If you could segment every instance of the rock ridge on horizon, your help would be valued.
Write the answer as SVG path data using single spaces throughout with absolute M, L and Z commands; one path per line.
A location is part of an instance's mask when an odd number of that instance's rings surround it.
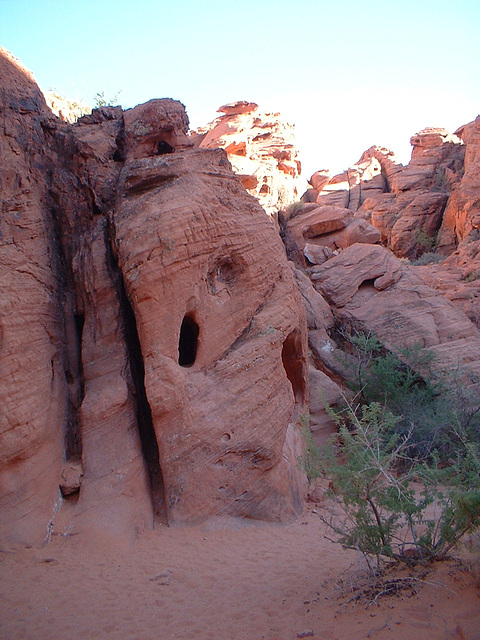
M 217 111 L 222 114 L 210 123 L 192 132 L 196 144 L 202 148 L 225 148 L 234 172 L 238 175 L 247 191 L 256 198 L 268 214 L 274 214 L 280 209 L 298 199 L 307 187 L 306 181 L 301 174 L 301 165 L 295 145 L 294 127 L 285 121 L 279 113 L 262 113 L 255 102 L 237 101 L 220 107 Z

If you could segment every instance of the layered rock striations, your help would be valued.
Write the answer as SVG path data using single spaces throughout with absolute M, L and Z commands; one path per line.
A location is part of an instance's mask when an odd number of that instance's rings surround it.
M 45 538 L 49 524 L 59 503 L 58 485 L 63 453 L 63 426 L 68 421 L 67 382 L 64 374 L 61 257 L 58 250 L 55 222 L 50 214 L 48 190 L 44 176 L 51 168 L 49 155 L 44 145 L 47 134 L 42 126 L 42 117 L 48 113 L 43 97 L 32 78 L 14 58 L 5 53 L 0 58 L 0 75 L 8 90 L 2 92 L 1 115 L 1 192 L 2 196 L 0 278 L 0 404 L 0 515 L 3 535 L 7 532 L 13 539 L 36 540 Z
M 119 107 L 100 108 L 71 126 L 52 115 L 32 78 L 11 55 L 2 50 L 1 174 L 2 194 L 0 393 L 3 407 L 0 428 L 0 533 L 3 543 L 39 544 L 54 534 L 65 535 L 97 528 L 132 537 L 158 520 L 164 523 L 191 523 L 213 516 L 238 516 L 286 521 L 301 511 L 303 478 L 297 466 L 298 436 L 295 424 L 308 402 L 305 314 L 275 226 L 233 173 L 224 150 L 192 149 L 184 107 L 174 100 L 155 100 L 124 113 Z
M 267 213 L 272 214 L 298 199 L 305 190 L 307 185 L 301 174 L 301 166 L 296 148 L 293 126 L 289 124 L 277 113 L 263 113 L 258 110 L 258 105 L 252 102 L 240 101 L 222 106 L 217 111 L 223 114 L 208 125 L 197 130 L 194 142 L 202 148 L 224 148 L 234 171 L 240 178 L 247 191 L 256 197 Z
M 316 202 L 320 207 L 333 206 L 347 210 L 352 224 L 353 218 L 362 219 L 380 232 L 382 243 L 389 248 L 399 257 L 414 259 L 433 247 L 443 222 L 445 209 L 450 196 L 459 188 L 464 169 L 465 147 L 459 137 L 450 134 L 444 129 L 427 128 L 411 138 L 413 149 L 411 161 L 406 167 L 400 164 L 393 153 L 384 148 L 373 146 L 363 153 L 359 161 L 343 173 L 332 177 L 326 172 L 318 172 L 311 177 L 312 188 L 305 194 L 304 200 Z M 342 248 L 342 235 L 339 242 L 335 239 L 336 248 Z
M 5 51 L 0 55 L 2 91 L 0 145 L 2 207 L 0 257 L 0 394 L 4 410 L 0 416 L 0 533 L 2 544 L 47 542 L 50 536 L 97 530 L 131 538 L 152 525 L 194 523 L 210 517 L 236 516 L 286 522 L 301 511 L 305 484 L 298 463 L 301 446 L 298 427 L 310 410 L 311 426 L 318 444 L 335 428 L 323 405 L 337 403 L 345 392 L 348 368 L 357 366 L 348 350 L 348 335 L 376 335 L 386 350 L 401 355 L 403 347 L 416 345 L 434 353 L 434 370 L 455 372 L 464 387 L 478 394 L 480 375 L 479 119 L 459 129 L 454 136 L 442 129 L 425 129 L 412 138 L 412 160 L 403 167 L 387 149 L 372 147 L 342 175 L 316 171 L 301 201 L 278 211 L 278 226 L 244 187 L 273 213 L 296 195 L 300 168 L 289 132 L 275 117 L 259 114 L 254 103 L 235 103 L 222 107 L 223 115 L 201 132 L 190 136 L 184 106 L 172 99 L 154 100 L 125 112 L 119 107 L 101 107 L 72 125 L 52 115 L 31 76 Z
M 344 350 L 346 335 L 375 334 L 387 349 L 399 354 L 404 347 L 416 345 L 433 353 L 437 370 L 455 372 L 466 386 L 477 390 L 480 377 L 480 244 L 478 213 L 479 186 L 478 181 L 479 123 L 479 118 L 451 135 L 444 129 L 428 128 L 412 137 L 412 158 L 407 166 L 401 165 L 389 150 L 373 146 L 365 152 L 357 163 L 341 174 L 333 176 L 326 170 L 317 171 L 310 179 L 311 188 L 303 195 L 302 201 L 278 213 L 281 230 L 287 252 L 297 269 L 297 277 L 307 310 L 310 350 L 312 358 L 311 385 L 312 397 L 335 397 L 331 384 L 333 380 L 342 385 L 348 373 L 343 365 L 351 358 Z M 322 429 L 328 428 L 328 418 L 318 405 L 312 413 L 312 424 L 321 443 Z M 323 311 L 324 323 L 321 327 L 312 319 L 312 308 L 319 309 L 319 296 L 329 304 L 330 318 Z

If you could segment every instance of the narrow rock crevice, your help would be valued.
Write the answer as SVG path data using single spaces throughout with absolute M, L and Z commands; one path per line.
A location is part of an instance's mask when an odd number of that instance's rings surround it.
M 381 166 L 381 175 L 383 176 L 384 180 L 384 193 L 390 193 L 391 191 L 391 185 L 386 171 L 382 165 Z
M 69 387 L 69 418 L 66 424 L 64 434 L 64 442 L 65 460 L 81 460 L 83 447 L 82 448 L 81 428 L 79 416 L 79 409 L 82 403 L 84 396 L 84 380 L 82 358 L 82 345 L 84 320 L 84 315 L 79 313 L 75 313 L 70 321 L 71 330 L 66 332 L 74 335 L 69 339 L 69 366 L 65 371 L 65 377 Z
M 57 292 L 59 309 L 63 310 L 63 316 L 58 320 L 63 323 L 64 333 L 64 344 L 62 350 L 63 371 L 67 388 L 65 417 L 64 418 L 63 445 L 65 461 L 81 460 L 83 450 L 79 412 L 84 394 L 84 381 L 82 361 L 82 338 L 84 319 L 83 315 L 75 311 L 74 277 L 71 266 L 72 262 L 71 251 L 66 242 L 64 227 L 65 221 L 58 194 L 52 187 L 53 181 L 53 172 L 49 172 L 48 176 L 49 188 L 48 192 L 49 204 L 49 222 L 52 226 L 50 235 L 52 246 L 52 253 L 58 286 Z
M 151 497 L 155 520 L 168 525 L 165 498 L 165 492 L 163 475 L 160 464 L 158 446 L 154 429 L 151 409 L 148 399 L 145 386 L 145 371 L 143 358 L 134 311 L 127 294 L 122 272 L 119 266 L 113 246 L 112 230 L 109 222 L 106 229 L 105 242 L 108 262 L 112 277 L 116 285 L 123 322 L 123 329 L 133 387 L 136 417 L 143 457 L 149 477 Z
M 289 334 L 283 344 L 282 349 L 282 361 L 284 369 L 288 379 L 291 384 L 295 399 L 296 404 L 303 404 L 305 400 L 305 391 L 304 375 L 302 361 L 299 355 L 302 352 L 301 347 L 301 332 L 297 329 Z

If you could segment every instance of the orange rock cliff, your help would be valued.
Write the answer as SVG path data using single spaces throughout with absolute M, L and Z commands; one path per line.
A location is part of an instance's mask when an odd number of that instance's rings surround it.
M 71 124 L 53 115 L 31 75 L 6 50 L 0 50 L 1 105 L 0 172 L 2 203 L 0 258 L 0 395 L 0 544 L 41 544 L 52 536 L 102 530 L 131 539 L 157 522 L 170 525 L 195 523 L 211 517 L 243 517 L 286 522 L 301 513 L 307 484 L 297 461 L 302 449 L 300 424 L 309 413 L 314 439 L 320 446 L 333 427 L 320 398 L 336 404 L 344 386 L 342 330 L 373 332 L 391 352 L 407 344 L 420 344 L 435 353 L 435 367 L 459 369 L 473 388 L 480 378 L 480 118 L 451 134 L 442 129 L 425 129 L 412 137 L 412 160 L 404 167 L 388 149 L 371 147 L 342 175 L 319 170 L 304 185 L 291 128 L 276 114 L 262 114 L 253 102 L 238 102 L 223 106 L 216 121 L 192 133 L 183 104 L 171 99 L 153 100 L 129 110 L 105 106 Z
M 275 226 L 232 171 L 224 150 L 192 147 L 184 105 L 172 100 L 154 100 L 125 112 L 119 107 L 100 108 L 73 125 L 54 117 L 29 73 L 10 55 L 3 51 L 0 58 L 2 85 L 1 178 L 2 190 L 0 329 L 1 333 L 0 536 L 11 543 L 38 544 L 53 534 L 65 535 L 97 528 L 132 537 L 158 520 L 172 524 L 193 523 L 211 516 L 238 516 L 279 521 L 292 520 L 302 509 L 304 479 L 297 464 L 299 434 L 294 424 L 308 402 L 307 338 L 304 313 L 292 273 Z

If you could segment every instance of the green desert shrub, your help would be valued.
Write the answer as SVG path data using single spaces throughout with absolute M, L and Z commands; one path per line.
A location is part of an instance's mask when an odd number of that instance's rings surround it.
M 310 475 L 316 470 L 329 479 L 329 493 L 337 507 L 330 517 L 320 516 L 336 534 L 336 540 L 345 547 L 361 551 L 369 561 L 375 560 L 377 567 L 385 560 L 402 561 L 408 564 L 445 557 L 463 536 L 480 527 L 480 400 L 475 390 L 479 383 L 472 375 L 460 370 L 446 374 L 433 373 L 433 353 L 416 345 L 398 351 L 398 355 L 388 351 L 374 335 L 361 333 L 353 334 L 343 333 L 344 343 L 355 357 L 349 359 L 351 398 L 339 411 L 326 408 L 340 429 L 324 455 L 308 449 Z
M 321 470 L 329 479 L 329 495 L 337 506 L 329 517 L 322 513 L 321 518 L 334 532 L 337 541 L 345 548 L 358 550 L 363 553 L 371 567 L 380 568 L 384 561 L 401 561 L 410 566 L 418 562 L 444 558 L 464 535 L 473 531 L 480 526 L 480 466 L 478 445 L 465 439 L 456 448 L 457 456 L 448 467 L 442 467 L 435 459 L 432 464 L 421 463 L 410 455 L 410 437 L 396 434 L 396 427 L 400 419 L 377 402 L 363 406 L 360 417 L 350 406 L 348 422 L 337 416 L 339 434 L 321 460 Z
M 437 264 L 443 262 L 445 256 L 438 253 L 432 252 L 426 252 L 421 255 L 418 259 L 414 260 L 411 264 L 414 266 L 424 266 L 432 264 Z
M 113 106 L 118 105 L 119 96 L 121 91 L 117 92 L 114 96 L 110 97 L 111 98 L 105 96 L 105 91 L 100 91 L 102 92 L 97 92 L 94 98 L 94 107 L 99 108 L 107 106 Z
M 476 390 L 479 382 L 471 373 L 459 369 L 448 373 L 434 371 L 435 357 L 433 352 L 416 344 L 398 350 L 398 355 L 386 349 L 374 335 L 361 332 L 355 334 L 343 332 L 344 344 L 355 357 L 346 361 L 349 374 L 348 384 L 355 394 L 354 411 L 358 414 L 362 407 L 376 401 L 398 417 L 394 432 L 403 437 L 409 437 L 411 455 L 423 460 L 428 459 L 435 451 L 443 461 L 451 456 L 459 439 L 459 432 L 465 432 L 472 441 L 480 442 L 480 399 Z

